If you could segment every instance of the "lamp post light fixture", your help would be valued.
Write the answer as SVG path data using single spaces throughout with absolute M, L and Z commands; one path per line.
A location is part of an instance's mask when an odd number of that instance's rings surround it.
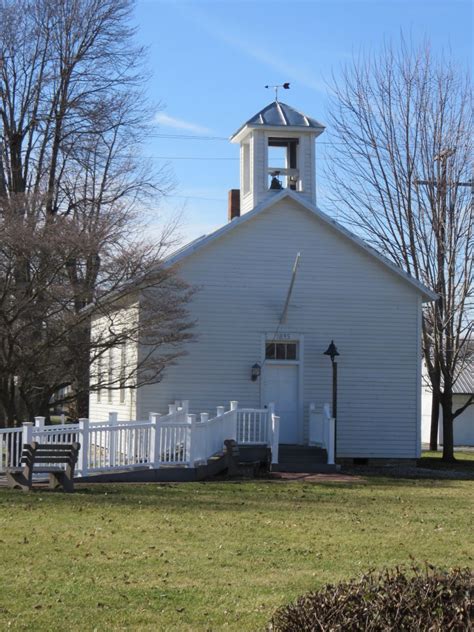
M 256 363 L 252 366 L 251 373 L 251 380 L 254 381 L 255 381 L 260 377 L 261 373 L 261 366 L 257 363 Z
M 334 453 L 335 459 L 337 452 L 337 363 L 335 360 L 336 357 L 340 355 L 332 339 L 331 342 L 324 354 L 331 358 L 332 368 L 332 415 L 334 419 Z

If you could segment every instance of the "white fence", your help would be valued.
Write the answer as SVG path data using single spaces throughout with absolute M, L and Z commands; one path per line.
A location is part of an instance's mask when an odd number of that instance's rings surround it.
M 269 410 L 267 409 L 260 410 L 250 409 L 241 409 L 238 416 L 237 439 L 239 443 L 248 444 L 267 444 L 269 432 L 268 421 Z
M 327 455 L 327 464 L 335 465 L 335 419 L 331 416 L 329 404 L 325 404 L 322 413 L 317 412 L 315 404 L 311 403 L 309 409 L 309 444 L 316 445 L 326 449 Z
M 77 467 L 77 476 L 83 476 L 100 472 L 148 467 L 153 468 L 176 466 L 194 467 L 221 450 L 226 439 L 234 439 L 241 445 L 268 445 L 272 451 L 272 463 L 278 463 L 279 418 L 275 414 L 273 404 L 265 409 L 239 409 L 237 401 L 232 401 L 227 412 L 220 406 L 215 417 L 210 418 L 207 412 L 198 416 L 188 413 L 190 403 L 183 401 L 170 405 L 168 414 L 162 416 L 153 412 L 146 421 L 117 421 L 117 413 L 110 413 L 108 421 L 98 422 L 82 419 L 76 424 L 45 426 L 43 417 L 35 417 L 35 425 L 26 422 L 22 428 L 0 429 L 0 473 L 8 467 L 15 467 L 20 464 L 22 444 L 34 441 L 41 443 L 71 443 L 77 440 L 81 445 Z
M 0 472 L 9 467 L 15 467 L 20 462 L 23 440 L 23 428 L 10 428 L 8 429 L 0 429 Z

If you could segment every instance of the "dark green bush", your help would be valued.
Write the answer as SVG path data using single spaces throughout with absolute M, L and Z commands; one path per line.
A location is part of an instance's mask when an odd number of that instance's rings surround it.
M 303 595 L 295 603 L 277 610 L 268 628 L 277 632 L 386 632 L 390 631 L 405 632 L 440 632 L 472 630 L 471 610 L 473 599 L 474 573 L 469 568 L 444 571 L 428 566 L 424 571 L 416 567 L 409 569 L 399 569 L 368 573 L 358 580 L 327 586 L 316 592 Z

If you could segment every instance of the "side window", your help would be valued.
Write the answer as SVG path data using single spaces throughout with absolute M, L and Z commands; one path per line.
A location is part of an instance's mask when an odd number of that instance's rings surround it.
M 103 364 L 103 357 L 104 356 L 100 355 L 97 360 L 97 380 L 98 384 L 97 393 L 97 403 L 101 403 L 102 394 L 103 372 L 104 367 Z
M 108 392 L 108 402 L 109 404 L 113 402 L 113 391 L 111 387 L 114 380 L 114 357 L 113 348 L 111 347 L 108 354 L 108 381 L 109 385 Z
M 123 343 L 120 350 L 120 395 L 119 400 L 120 398 L 120 403 L 125 403 L 126 395 L 126 348 L 125 343 Z

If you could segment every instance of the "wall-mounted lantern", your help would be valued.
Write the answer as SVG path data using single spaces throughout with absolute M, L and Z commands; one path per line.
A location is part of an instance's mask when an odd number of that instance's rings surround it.
M 254 381 L 255 381 L 260 377 L 261 373 L 261 366 L 257 363 L 256 363 L 252 366 L 251 373 L 251 380 Z

